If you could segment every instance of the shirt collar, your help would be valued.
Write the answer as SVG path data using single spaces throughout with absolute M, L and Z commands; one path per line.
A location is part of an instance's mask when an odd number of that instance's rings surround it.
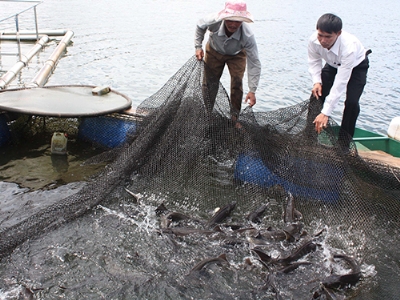
M 237 39 L 235 40 L 240 40 L 241 34 L 241 28 L 243 25 L 243 24 L 228 38 Z M 224 23 L 224 21 L 222 21 L 218 31 L 218 36 L 227 36 L 225 32 Z
M 339 53 L 340 46 L 341 42 L 341 36 L 340 34 L 334 44 L 329 51 L 330 51 L 336 55 L 340 54 Z

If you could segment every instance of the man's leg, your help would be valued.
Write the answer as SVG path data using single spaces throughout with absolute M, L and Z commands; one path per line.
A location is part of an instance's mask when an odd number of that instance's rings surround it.
M 224 69 L 225 63 L 224 56 L 220 54 L 211 47 L 208 42 L 206 45 L 206 52 L 205 56 L 204 61 L 206 65 L 205 68 L 203 88 L 203 93 L 205 105 L 208 112 L 212 112 L 215 102 L 219 87 L 220 79 L 222 75 Z
M 355 129 L 356 121 L 358 117 L 360 111 L 359 100 L 363 92 L 366 83 L 367 77 L 367 73 L 369 66 L 369 62 L 367 57 L 366 59 L 353 69 L 352 74 L 348 83 L 347 88 L 344 112 L 342 118 L 341 129 L 353 137 Z
M 236 55 L 230 57 L 226 61 L 230 74 L 231 78 L 230 89 L 231 113 L 232 117 L 238 117 L 241 109 L 241 105 L 243 100 L 243 78 L 246 66 L 246 52 L 243 50 Z

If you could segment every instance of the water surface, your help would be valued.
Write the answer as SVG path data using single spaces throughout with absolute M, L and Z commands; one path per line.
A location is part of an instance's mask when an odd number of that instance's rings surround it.
M 224 1 L 217 2 L 209 0 L 200 2 L 192 0 L 171 0 L 139 1 L 117 0 L 111 5 L 109 1 L 102 0 L 96 1 L 96 5 L 89 1 L 48 0 L 38 7 L 41 28 L 68 28 L 74 31 L 73 46 L 68 48 L 68 55 L 63 59 L 47 84 L 80 84 L 109 85 L 121 92 L 127 94 L 136 105 L 157 91 L 194 53 L 193 41 L 195 24 L 200 17 L 223 8 Z M 397 72 L 400 62 L 400 43 L 398 39 L 400 30 L 398 26 L 400 3 L 396 1 L 384 0 L 378 5 L 372 0 L 339 1 L 322 3 L 314 0 L 298 1 L 274 1 L 249 0 L 247 9 L 254 15 L 255 21 L 252 27 L 257 39 L 262 67 L 262 74 L 257 94 L 258 103 L 255 110 L 271 110 L 301 102 L 309 97 L 311 86 L 311 80 L 307 70 L 307 40 L 315 28 L 316 21 L 322 13 L 331 12 L 340 16 L 344 23 L 344 29 L 356 35 L 366 47 L 372 49 L 368 79 L 364 94 L 361 99 L 361 113 L 357 123 L 359 127 L 385 134 L 392 118 L 400 115 L 400 90 Z M 341 122 L 342 103 L 335 111 L 334 120 Z M 225 87 L 230 87 L 226 69 L 222 80 Z

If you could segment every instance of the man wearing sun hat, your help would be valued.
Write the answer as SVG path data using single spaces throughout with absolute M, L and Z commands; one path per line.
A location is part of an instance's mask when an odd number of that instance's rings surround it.
M 227 1 L 223 10 L 218 13 L 209 15 L 204 18 L 199 20 L 196 27 L 195 37 L 196 59 L 201 60 L 204 58 L 205 63 L 212 73 L 213 80 L 217 81 L 221 78 L 225 65 L 227 65 L 231 76 L 231 89 L 230 93 L 231 109 L 232 118 L 236 120 L 240 112 L 243 95 L 243 86 L 242 82 L 247 62 L 248 83 L 249 91 L 246 96 L 245 101 L 251 106 L 256 105 L 256 98 L 255 93 L 260 79 L 261 65 L 258 54 L 257 44 L 253 33 L 250 27 L 247 23 L 253 23 L 253 16 L 247 11 L 246 2 Z M 205 34 L 209 30 L 209 39 L 206 45 L 205 56 L 202 46 Z M 215 101 L 215 96 L 211 101 L 208 107 L 212 109 Z

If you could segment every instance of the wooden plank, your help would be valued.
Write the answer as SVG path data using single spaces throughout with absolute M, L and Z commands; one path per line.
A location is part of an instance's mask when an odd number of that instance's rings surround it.
M 378 150 L 372 151 L 367 151 L 359 150 L 358 153 L 363 159 L 369 160 L 373 160 L 398 168 L 400 168 L 400 158 L 396 157 L 393 156 L 383 151 Z

